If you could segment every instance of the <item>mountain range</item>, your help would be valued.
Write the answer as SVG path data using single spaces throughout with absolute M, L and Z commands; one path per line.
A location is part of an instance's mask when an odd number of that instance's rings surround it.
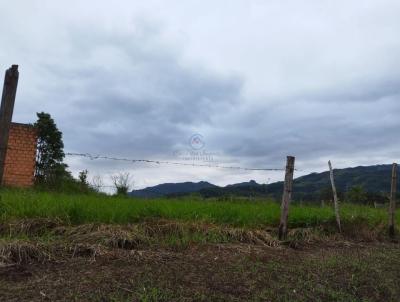
M 184 194 L 197 192 L 203 189 L 214 188 L 218 188 L 218 186 L 212 184 L 204 181 L 193 183 L 195 182 L 172 183 L 166 183 L 138 190 L 134 190 L 128 194 L 136 197 L 153 198 L 167 196 L 174 194 Z
M 226 196 L 259 197 L 268 197 L 277 199 L 281 196 L 283 189 L 283 181 L 267 184 L 260 184 L 252 180 L 247 182 L 233 184 L 222 187 L 203 181 L 200 182 L 166 183 L 130 192 L 131 196 L 150 198 L 167 196 L 172 197 L 196 193 L 206 198 L 211 197 L 215 197 L 220 198 Z M 334 170 L 335 180 L 336 185 L 339 195 L 343 194 L 354 187 L 361 187 L 365 192 L 383 195 L 387 194 L 390 190 L 391 175 L 392 165 L 376 165 L 372 166 L 363 166 L 348 168 Z M 299 177 L 294 180 L 293 193 L 293 200 L 308 200 L 310 201 L 323 199 L 326 195 L 331 196 L 331 191 L 329 173 L 330 172 L 326 171 L 321 173 L 313 173 Z

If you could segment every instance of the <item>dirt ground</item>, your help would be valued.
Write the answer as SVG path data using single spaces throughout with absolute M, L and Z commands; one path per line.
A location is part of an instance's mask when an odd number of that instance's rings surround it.
M 118 248 L 95 252 L 76 247 L 69 258 L 56 259 L 45 261 L 34 261 L 24 264 L 12 264 L 0 267 L 0 301 L 400 301 L 400 244 L 388 243 L 358 243 L 342 242 L 330 246 L 322 245 L 309 245 L 294 249 L 290 247 L 270 247 L 254 244 L 194 244 L 181 249 L 165 248 L 126 249 Z

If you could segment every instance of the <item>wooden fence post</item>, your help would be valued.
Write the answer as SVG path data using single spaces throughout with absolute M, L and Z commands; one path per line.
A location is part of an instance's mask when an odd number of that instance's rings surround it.
M 339 202 L 337 197 L 337 193 L 334 181 L 333 169 L 332 168 L 331 162 L 329 159 L 328 163 L 330 172 L 330 178 L 332 189 L 334 201 L 334 206 L 336 221 L 339 232 L 341 232 L 341 225 L 339 209 Z
M 3 89 L 1 102 L 0 115 L 0 187 L 3 183 L 5 163 L 9 134 L 13 112 L 19 75 L 18 69 L 18 65 L 12 65 L 12 67 L 7 70 L 5 74 L 4 84 Z
M 291 156 L 287 156 L 287 161 L 285 175 L 284 187 L 281 206 L 281 215 L 279 229 L 279 240 L 286 239 L 287 235 L 287 222 L 288 218 L 289 206 L 291 199 L 293 184 L 294 165 L 295 161 L 295 157 Z
M 395 234 L 395 214 L 396 202 L 397 182 L 397 163 L 393 163 L 392 168 L 391 189 L 390 199 L 389 210 L 389 236 L 393 238 Z

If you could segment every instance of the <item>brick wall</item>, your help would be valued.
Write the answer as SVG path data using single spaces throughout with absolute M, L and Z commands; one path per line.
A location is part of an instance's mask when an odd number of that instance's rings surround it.
M 35 128 L 31 125 L 12 123 L 10 129 L 7 153 L 6 156 L 4 177 L 3 184 L 7 186 L 26 187 L 32 186 L 34 183 L 34 175 L 36 152 L 36 147 L 37 137 Z

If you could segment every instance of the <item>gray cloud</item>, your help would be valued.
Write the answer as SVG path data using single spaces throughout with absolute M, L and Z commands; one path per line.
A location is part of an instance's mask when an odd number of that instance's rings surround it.
M 295 4 L 259 1 L 249 2 L 233 0 L 228 15 L 220 4 L 204 2 L 201 6 L 189 2 L 179 6 L 173 1 L 167 5 L 160 1 L 149 1 L 147 5 L 125 2 L 125 9 L 110 8 L 106 2 L 98 1 L 96 17 L 90 6 L 77 1 L 41 4 L 41 10 L 33 13 L 38 1 L 25 6 L 18 2 L 0 6 L 0 65 L 5 70 L 12 62 L 21 64 L 21 77 L 14 119 L 23 122 L 34 121 L 36 111 L 48 111 L 54 116 L 64 134 L 66 150 L 126 157 L 175 160 L 174 151 L 188 148 L 187 141 L 192 133 L 201 133 L 205 138 L 207 151 L 218 153 L 217 161 L 256 167 L 282 167 L 287 154 L 296 155 L 298 166 L 308 170 L 324 170 L 328 158 L 341 165 L 372 164 L 397 160 L 400 101 L 400 46 L 397 37 L 400 27 L 398 3 L 394 1 L 364 1 L 362 6 L 351 3 L 301 1 Z M 233 176 L 221 171 L 167 168 L 159 170 L 141 165 L 128 167 L 121 164 L 68 159 L 74 171 L 88 167 L 97 173 L 104 174 L 120 169 L 136 169 L 139 186 L 166 180 L 201 179 L 223 184 L 234 178 L 265 180 L 262 174 L 239 173 Z M 21 17 L 12 22 L 18 11 Z
M 157 33 L 119 35 L 86 32 L 83 28 L 76 37 L 72 31 L 68 37 L 69 53 L 51 64 L 45 63 L 43 69 L 46 76 L 43 82 L 52 83 L 46 89 L 46 99 L 55 101 L 44 104 L 60 115 L 57 119 L 62 129 L 68 129 L 64 134 L 67 148 L 77 151 L 96 152 L 100 150 L 105 154 L 138 157 L 170 157 L 173 153 L 173 148 L 183 140 L 187 139 L 198 125 L 211 124 L 213 116 L 227 111 L 227 107 L 239 102 L 241 82 L 237 77 L 220 77 L 199 68 L 195 70 L 181 65 L 175 53 L 158 51 Z

